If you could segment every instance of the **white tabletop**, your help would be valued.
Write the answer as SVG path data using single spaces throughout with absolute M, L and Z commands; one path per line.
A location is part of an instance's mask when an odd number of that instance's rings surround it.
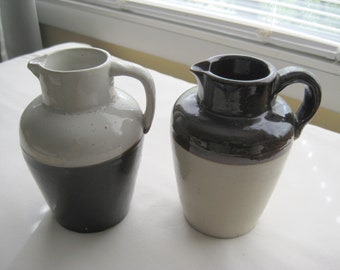
M 40 93 L 39 82 L 26 67 L 27 61 L 35 56 L 43 54 L 46 50 L 7 61 L 0 64 L 0 185 L 0 269 L 148 269 L 323 269 L 340 269 L 340 134 L 310 125 L 306 126 L 300 138 L 295 141 L 284 171 L 266 209 L 254 230 L 242 237 L 224 240 L 206 236 L 191 228 L 184 219 L 178 196 L 170 146 L 170 117 L 173 104 L 179 95 L 189 88 L 191 84 L 154 71 L 150 71 L 155 81 L 157 93 L 156 114 L 150 132 L 146 135 L 142 158 L 130 211 L 126 218 L 118 225 L 101 233 L 83 234 L 71 232 L 58 225 L 52 216 L 22 157 L 18 135 L 18 125 L 21 113 L 30 101 Z M 125 77 L 116 78 L 117 86 L 129 92 L 145 106 L 144 96 L 142 88 L 136 80 Z M 52 50 L 81 45 L 72 43 L 48 49 Z

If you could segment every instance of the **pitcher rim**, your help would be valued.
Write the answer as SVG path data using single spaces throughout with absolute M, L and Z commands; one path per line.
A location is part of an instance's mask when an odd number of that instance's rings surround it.
M 110 58 L 111 55 L 106 51 L 100 48 L 92 47 L 80 47 L 78 48 L 71 48 L 59 50 L 45 55 L 41 58 L 44 58 L 44 62 L 40 63 L 41 68 L 47 71 L 57 73 L 76 73 L 98 69 L 99 69 L 104 66 L 109 62 Z M 47 58 L 55 56 L 59 54 L 64 54 L 72 51 L 92 51 L 101 52 L 106 58 L 102 61 L 99 64 L 88 67 L 73 69 L 60 69 L 48 67 L 46 64 Z M 36 59 L 32 59 L 30 62 L 34 61 Z
M 190 67 L 190 71 L 194 73 L 194 74 L 200 70 L 195 69 L 195 66 L 202 63 L 207 62 L 209 63 L 209 70 L 203 71 L 201 72 L 207 74 L 217 80 L 227 82 L 227 81 L 241 83 L 239 84 L 258 83 L 271 81 L 276 78 L 276 73 L 277 71 L 274 65 L 273 65 L 269 62 L 259 57 L 243 54 L 221 54 L 210 57 L 206 60 L 195 64 Z M 267 75 L 260 78 L 256 79 L 243 80 L 230 78 L 221 76 L 212 72 L 211 69 L 212 64 L 225 59 L 231 59 L 234 58 L 252 59 L 262 63 L 263 64 L 265 64 L 268 70 L 268 74 Z

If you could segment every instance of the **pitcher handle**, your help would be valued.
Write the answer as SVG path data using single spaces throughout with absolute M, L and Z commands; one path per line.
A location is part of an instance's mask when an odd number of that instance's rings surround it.
M 301 83 L 305 85 L 305 89 L 304 98 L 301 104 L 296 113 L 294 113 L 294 128 L 295 132 L 294 136 L 296 140 L 300 136 L 301 132 L 304 127 L 314 115 L 318 109 L 321 102 L 321 88 L 315 76 L 311 73 L 299 67 L 286 67 L 279 70 L 274 89 L 274 96 L 280 92 L 286 87 L 291 84 L 297 83 Z
M 143 128 L 145 135 L 149 130 L 153 120 L 155 109 L 155 87 L 153 79 L 150 73 L 146 69 L 139 65 L 126 61 L 111 56 L 111 69 L 110 67 L 111 76 L 120 76 L 122 75 L 132 77 L 140 81 L 144 88 L 146 96 L 146 106 L 145 110 L 143 114 Z

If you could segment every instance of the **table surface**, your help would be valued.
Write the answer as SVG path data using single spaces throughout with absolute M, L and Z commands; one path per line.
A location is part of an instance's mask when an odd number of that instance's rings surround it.
M 170 117 L 173 104 L 180 94 L 193 85 L 188 83 L 151 70 L 157 90 L 155 118 L 151 130 L 145 137 L 142 159 L 130 211 L 126 218 L 118 225 L 101 233 L 85 234 L 75 233 L 62 228 L 53 218 L 23 159 L 19 143 L 18 128 L 20 116 L 27 104 L 40 93 L 39 82 L 26 67 L 28 60 L 53 50 L 84 45 L 73 43 L 69 43 L 10 60 L 0 64 L 0 117 L 1 121 L 0 142 L 0 184 L 0 269 L 194 269 L 340 269 L 340 134 L 310 125 L 306 126 L 300 138 L 295 141 L 286 165 L 269 203 L 254 230 L 243 236 L 232 239 L 217 239 L 201 234 L 188 225 L 183 215 L 178 196 L 173 166 L 170 142 Z M 132 94 L 145 107 L 145 99 L 143 89 L 139 82 L 127 77 L 116 77 L 116 85 Z

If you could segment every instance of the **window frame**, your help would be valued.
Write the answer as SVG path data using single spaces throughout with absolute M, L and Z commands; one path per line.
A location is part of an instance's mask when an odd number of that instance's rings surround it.
M 146 15 L 146 10 L 138 11 L 119 6 L 115 8 L 72 0 L 36 0 L 39 18 L 40 22 L 49 25 L 77 33 L 156 56 L 190 66 L 192 64 L 217 54 L 228 53 L 250 54 L 267 60 L 273 63 L 278 69 L 288 65 L 298 65 L 304 67 L 314 73 L 320 79 L 323 89 L 327 89 L 327 94 L 323 95 L 322 106 L 340 113 L 340 107 L 338 103 L 340 99 L 340 91 L 337 87 L 340 83 L 340 59 L 334 59 L 318 53 L 313 54 L 297 50 L 246 38 L 231 34 L 227 35 L 210 29 L 202 29 L 187 23 L 174 23 L 170 20 L 164 18 L 160 19 L 151 12 Z M 301 92 L 293 89 L 284 92 L 291 97 L 301 99 Z M 249 33 L 246 28 L 237 28 L 238 31 Z
M 308 54 L 332 60 L 340 60 L 340 42 L 322 40 L 321 38 L 311 36 L 300 32 L 295 33 L 286 29 L 279 29 L 272 31 L 267 25 L 250 23 L 245 20 L 240 20 L 236 21 L 232 19 L 226 20 L 220 17 L 214 18 L 203 15 L 198 11 L 191 13 L 177 7 L 165 4 L 157 6 L 151 4 L 145 3 L 147 1 L 135 0 L 126 1 L 118 0 L 75 0 L 79 2 L 97 5 L 156 19 L 162 21 L 166 21 L 170 22 L 174 25 L 178 24 L 193 28 L 198 28 L 202 31 L 216 33 L 220 35 L 225 35 L 254 42 L 275 46 L 279 48 L 291 50 Z

